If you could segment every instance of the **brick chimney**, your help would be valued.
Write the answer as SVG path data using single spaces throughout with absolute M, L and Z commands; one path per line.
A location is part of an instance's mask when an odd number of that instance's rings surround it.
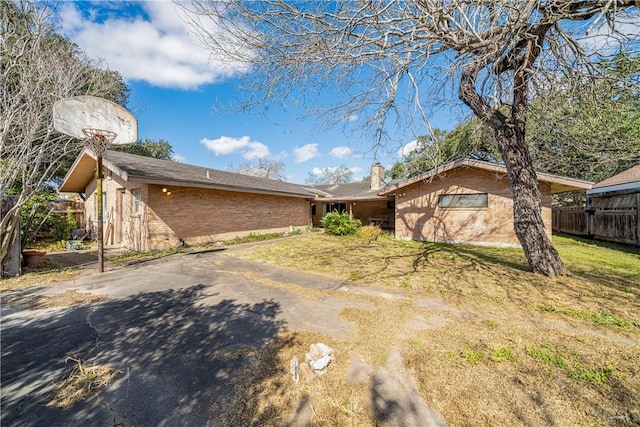
M 378 190 L 384 186 L 384 181 L 385 169 L 380 163 L 376 163 L 371 166 L 370 181 L 370 188 L 373 190 Z

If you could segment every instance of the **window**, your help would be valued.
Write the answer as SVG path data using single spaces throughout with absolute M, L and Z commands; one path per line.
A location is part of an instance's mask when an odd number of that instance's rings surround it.
M 488 208 L 488 195 L 484 193 L 482 194 L 466 194 L 444 195 L 440 195 L 438 199 L 438 206 L 442 208 Z
M 395 208 L 395 201 L 387 201 L 387 209 L 392 210 L 396 209 Z
M 325 214 L 328 213 L 332 213 L 330 212 L 336 211 L 339 213 L 341 213 L 347 209 L 346 204 L 344 203 L 335 203 L 333 204 L 326 204 L 325 207 Z
M 139 215 L 141 212 L 141 190 L 139 189 L 133 189 L 131 190 L 132 200 L 132 214 L 135 215 Z

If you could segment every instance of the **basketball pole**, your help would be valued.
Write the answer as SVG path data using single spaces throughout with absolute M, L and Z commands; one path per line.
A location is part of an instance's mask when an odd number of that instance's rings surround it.
M 103 229 L 103 214 L 104 210 L 103 201 L 103 162 L 102 155 L 98 154 L 96 160 L 97 164 L 97 168 L 96 186 L 98 215 L 97 222 L 97 226 L 98 260 L 97 273 L 104 273 L 104 252 Z
M 85 147 L 90 148 L 96 161 L 95 176 L 96 183 L 95 194 L 96 198 L 97 222 L 98 262 L 97 273 L 104 273 L 104 218 L 103 187 L 104 183 L 103 158 L 112 143 L 119 144 L 134 143 L 137 139 L 137 121 L 133 115 L 122 106 L 106 99 L 88 95 L 80 95 L 60 99 L 53 104 L 53 126 L 54 130 L 63 134 L 83 141 Z M 94 229 L 92 225 L 91 232 L 93 237 Z
M 117 133 L 105 130 L 92 128 L 83 128 L 82 130 L 86 137 L 85 142 L 93 151 L 96 157 L 96 191 L 97 223 L 98 262 L 97 273 L 104 273 L 104 232 L 103 219 L 104 215 L 103 192 L 103 157 L 107 150 L 110 146 L 112 141 L 116 138 Z

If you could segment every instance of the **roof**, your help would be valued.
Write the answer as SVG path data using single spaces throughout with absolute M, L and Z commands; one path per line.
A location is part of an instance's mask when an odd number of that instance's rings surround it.
M 318 200 L 321 201 L 356 200 L 377 200 L 385 197 L 379 195 L 381 189 L 371 189 L 371 185 L 369 181 L 364 182 L 315 185 L 310 188 L 318 191 Z M 399 181 L 397 179 L 391 182 L 394 183 Z
M 602 181 L 594 185 L 592 189 L 586 193 L 590 194 L 635 189 L 640 188 L 640 163 L 620 173 Z
M 383 189 L 379 194 L 384 195 L 393 193 L 399 189 L 421 181 L 428 180 L 434 177 L 449 171 L 460 168 L 473 168 L 496 173 L 507 174 L 505 166 L 483 161 L 466 159 L 462 159 L 444 165 L 419 175 L 389 186 Z M 536 172 L 539 181 L 551 184 L 551 193 L 560 193 L 570 191 L 586 190 L 592 188 L 593 184 L 592 182 L 554 175 L 540 172 Z
M 282 195 L 297 197 L 315 197 L 315 192 L 306 187 L 286 182 L 223 171 L 166 160 L 147 157 L 116 151 L 107 151 L 103 157 L 104 166 L 127 181 L 133 180 L 153 184 L 196 187 L 255 193 Z M 84 192 L 87 185 L 94 177 L 96 156 L 91 150 L 85 149 L 78 157 L 64 179 L 59 191 L 68 192 Z

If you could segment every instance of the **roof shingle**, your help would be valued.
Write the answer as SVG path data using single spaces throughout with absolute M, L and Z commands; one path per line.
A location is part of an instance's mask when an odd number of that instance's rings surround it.
M 136 155 L 117 151 L 108 150 L 103 157 L 105 166 L 122 175 L 124 179 L 128 180 L 132 178 L 151 183 L 172 183 L 187 186 L 191 185 L 214 188 L 228 189 L 232 191 L 271 193 L 299 197 L 315 197 L 315 193 L 307 187 L 282 181 L 251 176 L 181 163 Z M 96 157 L 90 150 L 86 149 L 80 156 Z M 73 168 L 65 179 L 65 183 L 73 172 Z

